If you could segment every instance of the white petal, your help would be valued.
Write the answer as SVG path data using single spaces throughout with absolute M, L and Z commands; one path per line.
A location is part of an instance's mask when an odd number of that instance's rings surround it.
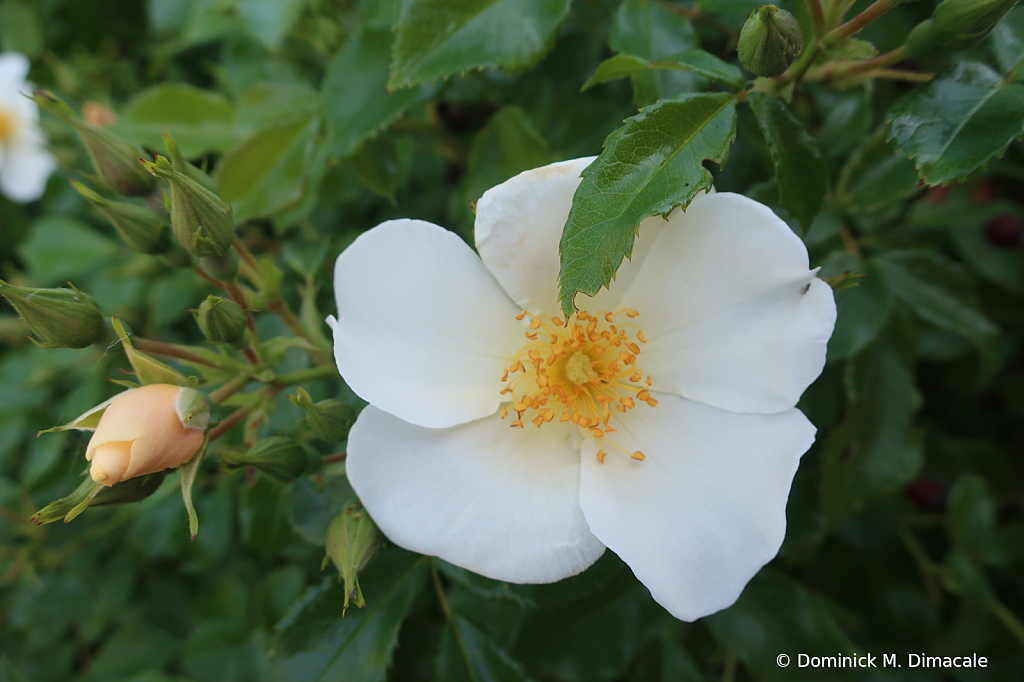
M 649 339 L 637 364 L 654 379 L 654 388 L 736 412 L 773 413 L 793 407 L 806 387 L 819 375 L 824 365 L 827 342 L 835 324 L 836 310 L 831 288 L 809 271 L 806 247 L 784 222 L 763 205 L 736 194 L 718 193 L 696 198 L 685 212 L 674 212 L 653 245 L 620 304 L 640 311 L 636 321 Z
M 477 248 L 486 266 L 508 294 L 520 307 L 533 313 L 553 316 L 558 314 L 559 308 L 557 301 L 559 264 L 558 245 L 572 202 L 572 198 L 580 182 L 580 174 L 596 157 L 589 157 L 560 162 L 526 171 L 484 193 L 476 205 L 475 236 Z
M 22 54 L 15 52 L 4 52 L 0 54 L 0 91 L 17 91 L 21 90 L 27 76 L 30 66 L 29 60 Z
M 581 504 L 593 533 L 625 561 L 658 602 L 677 618 L 690 621 L 732 605 L 752 576 L 777 553 L 786 532 L 785 509 L 790 488 L 800 458 L 813 442 L 815 430 L 802 413 L 794 409 L 774 415 L 735 414 L 666 394 L 655 394 L 660 403 L 654 408 L 641 406 L 620 417 L 615 442 L 629 451 L 641 450 L 648 458 L 640 462 L 610 448 L 603 464 L 596 461 L 597 442 L 589 438 L 582 447 Z
M 581 511 L 578 498 L 580 465 L 576 428 L 552 423 L 542 428 L 514 429 L 497 415 L 447 429 L 428 429 L 408 424 L 370 406 L 361 413 L 348 438 L 347 472 L 352 485 L 378 526 L 393 543 L 416 552 L 436 556 L 490 578 L 519 583 L 547 583 L 582 572 L 602 554 L 605 548 L 591 533 Z
M 335 357 L 340 373 L 357 394 L 375 406 L 413 424 L 436 428 L 452 426 L 494 413 L 501 401 L 501 378 L 504 364 L 524 342 L 521 323 L 514 318 L 519 312 L 473 252 L 458 236 L 430 223 L 414 220 L 395 220 L 384 223 L 360 236 L 339 256 L 335 269 L 335 290 L 338 308 L 338 321 L 330 321 L 334 329 Z
M 6 147 L 0 170 L 0 191 L 13 201 L 25 203 L 39 199 L 44 192 L 48 178 L 57 167 L 56 159 L 47 151 L 45 147 L 30 137 L 29 139 L 21 139 Z

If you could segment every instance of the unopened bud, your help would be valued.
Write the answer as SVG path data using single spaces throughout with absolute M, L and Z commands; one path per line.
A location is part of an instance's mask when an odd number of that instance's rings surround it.
M 110 323 L 122 343 L 126 357 L 134 370 L 137 378 L 143 385 L 160 384 L 171 384 L 179 386 L 184 386 L 190 383 L 188 379 L 174 368 L 134 348 L 129 335 L 122 322 L 113 316 Z
M 314 472 L 319 466 L 321 458 L 317 455 L 308 451 L 293 438 L 282 436 L 271 436 L 258 442 L 245 453 L 221 452 L 221 459 L 232 468 L 250 466 L 281 482 L 287 483 L 303 475 Z
M 98 305 L 93 298 L 74 287 L 50 289 L 17 287 L 0 280 L 0 293 L 18 312 L 29 327 L 39 345 L 45 348 L 84 348 L 98 340 L 103 334 L 103 320 Z
M 218 344 L 234 344 L 244 340 L 247 334 L 247 320 L 243 309 L 236 302 L 217 296 L 211 295 L 201 303 L 199 308 L 194 314 L 195 319 L 203 334 L 210 342 Z
M 758 76 L 773 77 L 783 74 L 802 49 L 802 33 L 799 23 L 793 15 L 772 5 L 763 5 L 753 11 L 741 30 L 738 46 L 739 58 L 744 67 Z
M 210 415 L 209 406 L 204 396 L 196 390 L 168 384 L 151 384 L 123 392 L 107 406 L 87 447 L 86 459 L 91 462 L 90 475 L 94 481 L 107 487 L 123 481 L 177 467 L 189 461 L 202 447 Z
M 343 615 L 352 600 L 359 609 L 366 605 L 358 580 L 358 573 L 363 568 L 382 546 L 383 538 L 379 530 L 363 508 L 353 504 L 333 519 L 328 529 L 326 544 L 326 555 L 323 566 L 332 561 L 339 572 L 339 580 L 344 583 L 345 595 L 343 606 Z
M 314 403 L 309 393 L 300 387 L 296 396 L 289 396 L 290 401 L 306 413 L 306 422 L 316 438 L 329 443 L 336 443 L 346 438 L 356 419 L 356 412 L 346 401 L 335 399 L 330 399 Z
M 167 182 L 170 187 L 170 208 L 172 229 L 179 242 L 192 254 L 198 257 L 221 256 L 225 254 L 235 237 L 231 207 L 217 195 L 183 173 L 174 169 L 167 158 L 157 154 L 155 162 L 144 161 L 144 166 L 155 176 Z
M 982 41 L 1009 10 L 1016 4 L 1017 0 L 945 0 L 936 7 L 932 17 L 932 33 L 935 46 L 945 50 L 963 50 L 974 46 Z
M 141 253 L 158 254 L 166 252 L 171 244 L 168 221 L 163 217 L 142 206 L 123 202 L 112 201 L 103 197 L 91 189 L 76 180 L 70 180 L 71 184 L 77 192 L 91 204 L 96 210 L 107 218 L 130 248 Z
M 143 152 L 138 146 L 105 129 L 86 122 L 54 94 L 46 90 L 40 89 L 35 92 L 32 98 L 38 106 L 56 116 L 74 129 L 85 147 L 98 177 L 113 190 L 125 196 L 138 196 L 147 194 L 153 190 L 155 183 L 153 179 L 138 162 Z
M 175 139 L 171 135 L 167 134 L 162 137 L 164 142 L 167 155 L 173 169 L 180 172 L 201 185 L 209 191 L 216 194 L 218 190 L 217 186 L 212 177 L 185 159 Z
M 108 487 L 89 478 L 85 479 L 76 490 L 66 497 L 49 504 L 31 517 L 32 522 L 41 525 L 61 520 L 68 523 L 88 508 L 126 504 L 143 500 L 157 491 L 167 473 L 163 471 L 133 479 L 115 487 Z

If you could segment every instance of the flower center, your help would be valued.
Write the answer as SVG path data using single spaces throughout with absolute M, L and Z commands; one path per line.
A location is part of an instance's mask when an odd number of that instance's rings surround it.
M 637 367 L 637 359 L 646 340 L 640 327 L 631 321 L 639 314 L 629 308 L 614 313 L 604 312 L 594 315 L 579 310 L 565 325 L 559 317 L 535 316 L 523 311 L 516 319 L 531 318 L 525 335 L 527 342 L 505 365 L 502 381 L 507 384 L 501 393 L 508 396 L 512 404 L 501 409 L 502 419 L 515 412 L 511 427 L 524 428 L 524 418 L 538 427 L 555 420 L 574 423 L 602 442 L 597 456 L 602 463 L 607 453 L 603 446 L 607 443 L 635 459 L 645 459 L 643 452 L 627 452 L 607 437 L 617 430 L 609 423 L 615 413 L 627 413 L 640 401 L 656 407 L 657 402 L 648 392 L 653 380 Z
M 0 108 L 0 146 L 6 143 L 12 135 L 14 126 L 12 118 Z

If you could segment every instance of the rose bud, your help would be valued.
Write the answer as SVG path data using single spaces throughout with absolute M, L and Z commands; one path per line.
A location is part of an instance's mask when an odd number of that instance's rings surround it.
M 151 384 L 126 391 L 118 396 L 107 406 L 87 447 L 86 459 L 92 463 L 90 473 L 93 480 L 104 485 L 111 486 L 121 481 L 179 466 L 190 460 L 203 445 L 210 412 L 205 397 L 196 390 L 168 384 Z
M 111 189 L 125 196 L 141 196 L 153 191 L 156 182 L 143 168 L 139 162 L 142 151 L 138 146 L 103 128 L 92 125 L 81 118 L 63 101 L 47 90 L 37 90 L 32 98 L 39 107 L 54 115 L 73 128 L 86 149 L 98 177 Z
M 15 286 L 0 280 L 0 294 L 15 308 L 34 335 L 37 344 L 45 348 L 84 348 L 99 340 L 103 333 L 103 321 L 98 304 L 93 298 L 71 285 L 71 288 L 28 288 Z
M 742 29 L 738 43 L 738 55 L 741 63 L 746 69 L 759 76 L 774 77 L 783 74 L 802 49 L 802 33 L 799 23 L 792 14 L 773 5 L 764 5 L 754 9 Z
M 138 252 L 150 254 L 158 254 L 166 252 L 171 246 L 169 223 L 165 218 L 142 206 L 123 202 L 113 201 L 103 197 L 85 185 L 75 180 L 70 180 L 71 186 L 101 214 L 106 217 L 118 233 L 131 249 Z

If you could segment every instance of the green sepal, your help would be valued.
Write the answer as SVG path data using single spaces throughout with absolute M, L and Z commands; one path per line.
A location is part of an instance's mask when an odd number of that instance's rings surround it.
M 103 321 L 99 306 L 94 299 L 69 283 L 69 288 L 29 288 L 15 286 L 0 280 L 0 294 L 15 308 L 34 335 L 32 340 L 42 348 L 84 348 L 99 340 L 103 333 Z
M 331 399 L 314 403 L 310 395 L 305 389 L 298 387 L 296 396 L 288 396 L 290 401 L 306 413 L 306 422 L 316 438 L 329 443 L 336 443 L 344 440 L 355 421 L 357 416 L 355 411 L 345 400 Z
M 85 479 L 71 494 L 47 505 L 32 516 L 30 520 L 38 525 L 43 525 L 63 519 L 64 523 L 70 522 L 88 508 L 126 504 L 140 501 L 155 493 L 162 483 L 168 472 L 162 471 L 121 482 L 111 487 L 93 481 L 86 472 Z
M 345 593 L 342 611 L 343 617 L 351 601 L 360 609 L 366 605 L 358 580 L 358 573 L 364 567 L 383 545 L 383 536 L 366 511 L 360 505 L 352 505 L 336 516 L 328 527 L 326 545 L 326 555 L 320 568 L 325 568 L 329 560 L 339 572 L 339 581 L 344 583 Z
M 112 325 L 124 348 L 125 353 L 139 380 L 143 385 L 154 384 L 171 384 L 179 386 L 188 386 L 192 383 L 180 372 L 148 355 L 135 349 L 130 340 L 129 335 L 120 321 L 115 317 L 111 318 Z
M 112 201 L 103 197 L 85 185 L 73 179 L 69 182 L 75 190 L 92 205 L 95 210 L 105 216 L 129 247 L 138 252 L 150 254 L 160 254 L 166 252 L 171 246 L 169 223 L 165 218 L 142 206 L 123 202 Z
M 201 464 L 204 458 L 209 442 L 209 431 L 207 431 L 202 444 L 192 458 L 180 466 L 180 481 L 183 501 L 188 515 L 190 536 L 193 540 L 198 533 L 199 521 L 192 499 L 192 493 L 195 481 Z

